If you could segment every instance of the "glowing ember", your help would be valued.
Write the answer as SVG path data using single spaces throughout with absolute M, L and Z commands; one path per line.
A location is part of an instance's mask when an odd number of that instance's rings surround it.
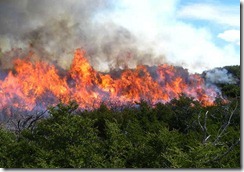
M 174 98 L 178 98 L 181 93 L 200 101 L 204 106 L 213 105 L 217 93 L 213 87 L 207 87 L 199 74 L 190 75 L 187 71 L 182 68 L 170 66 L 165 64 L 157 66 L 151 67 L 139 65 L 134 69 L 127 69 L 122 71 L 118 71 L 115 76 L 113 72 L 105 74 L 95 71 L 85 57 L 85 52 L 77 48 L 69 71 L 67 71 L 65 76 L 61 77 L 58 70 L 54 66 L 41 61 L 31 62 L 28 58 L 24 59 L 16 59 L 14 62 L 14 72 L 10 71 L 6 77 L 0 81 L 0 101 L 2 109 L 6 107 L 14 107 L 22 109 L 31 110 L 37 107 L 45 108 L 50 105 L 54 105 L 60 101 L 66 103 L 70 100 L 74 100 L 79 104 L 80 108 L 85 108 L 90 109 L 99 107 L 100 103 L 112 102 L 116 102 L 122 105 L 129 103 L 133 103 L 136 101 L 145 100 L 153 104 L 160 102 L 164 103 L 169 101 Z

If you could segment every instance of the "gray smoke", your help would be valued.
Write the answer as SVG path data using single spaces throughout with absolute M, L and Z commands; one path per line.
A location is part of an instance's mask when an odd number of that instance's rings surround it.
M 228 72 L 225 68 L 221 68 L 221 69 L 216 68 L 212 70 L 210 70 L 205 72 L 205 75 L 206 81 L 214 84 L 233 84 L 237 83 L 237 79 L 233 77 L 234 76 L 230 73 L 228 73 Z
M 151 49 L 147 48 L 142 50 L 138 48 L 140 44 L 137 38 L 126 29 L 120 26 L 116 25 L 111 21 L 103 22 L 96 22 L 95 18 L 97 13 L 101 13 L 107 10 L 113 10 L 114 0 L 0 0 L 0 52 L 1 68 L 10 68 L 12 63 L 12 59 L 18 56 L 23 56 L 27 54 L 31 51 L 36 54 L 35 58 L 40 58 L 58 65 L 64 68 L 68 68 L 72 60 L 74 50 L 78 48 L 82 48 L 86 50 L 89 61 L 97 70 L 108 70 L 111 68 L 117 68 L 134 67 L 138 64 L 146 64 L 151 65 L 165 62 L 165 57 L 162 55 L 156 55 Z M 22 48 L 17 50 L 14 48 Z

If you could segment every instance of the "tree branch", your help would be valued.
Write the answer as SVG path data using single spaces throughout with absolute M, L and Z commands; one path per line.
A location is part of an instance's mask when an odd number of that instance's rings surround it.
M 208 111 L 207 111 L 204 116 L 204 123 L 203 127 L 200 121 L 201 113 L 199 113 L 198 118 L 198 123 L 200 126 L 203 133 L 203 139 L 202 143 L 204 144 L 210 137 L 211 135 L 208 134 L 207 127 L 207 117 Z
M 226 155 L 232 151 L 234 147 L 240 143 L 240 137 L 235 143 L 230 146 L 232 147 L 228 147 L 230 148 L 223 154 L 214 158 L 213 161 L 218 161 L 225 157 Z
M 238 104 L 236 104 L 236 105 L 233 111 L 232 111 L 230 116 L 222 131 L 221 130 L 220 134 L 218 134 L 214 142 L 213 143 L 215 146 L 216 144 L 222 136 L 225 131 L 230 124 L 231 122 L 232 117 L 238 106 Z

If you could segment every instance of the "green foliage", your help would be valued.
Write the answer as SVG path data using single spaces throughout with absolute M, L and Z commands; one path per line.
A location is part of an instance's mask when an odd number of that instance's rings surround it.
M 14 134 L 2 128 L 0 128 L 0 167 L 2 167 L 7 166 L 8 162 L 10 159 L 7 154 L 8 150 L 9 150 L 9 146 L 15 144 L 15 138 Z
M 225 96 L 234 98 L 236 97 L 240 97 L 240 87 L 239 85 L 227 84 L 221 84 L 220 86 L 222 91 Z
M 225 66 L 224 68 L 228 70 L 229 74 L 230 73 L 235 77 L 240 80 L 240 78 L 241 70 L 240 65 L 234 65 L 232 66 Z
M 109 168 L 121 168 L 125 167 L 127 157 L 130 152 L 130 150 L 132 146 L 131 142 L 126 137 L 126 133 L 122 132 L 120 128 L 118 123 L 115 121 L 116 122 L 111 122 L 106 120 L 106 134 L 107 138 L 105 142 L 104 141 L 104 146 L 106 161 L 106 167 Z
M 0 127 L 0 166 L 6 168 L 240 168 L 240 108 L 239 99 L 234 99 L 228 103 L 218 102 L 217 106 L 203 107 L 197 102 L 181 94 L 180 99 L 175 99 L 168 103 L 164 104 L 159 103 L 153 107 L 149 106 L 146 102 L 142 101 L 134 107 L 126 107 L 121 110 L 109 109 L 104 103 L 98 109 L 91 111 L 81 111 L 77 110 L 78 106 L 75 102 L 71 102 L 67 105 L 63 104 L 59 104 L 49 109 L 49 117 L 39 120 L 32 129 L 28 128 L 24 129 L 17 134 Z

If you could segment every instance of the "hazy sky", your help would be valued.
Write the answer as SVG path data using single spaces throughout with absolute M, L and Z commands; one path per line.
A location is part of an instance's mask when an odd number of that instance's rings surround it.
M 208 69 L 229 65 L 240 65 L 240 1 L 234 0 L 80 0 L 4 0 L 0 0 L 0 47 L 4 50 L 10 50 L 11 47 L 18 46 L 26 47 L 27 42 L 32 44 L 35 48 L 44 49 L 60 56 L 60 65 L 65 64 L 69 61 L 66 57 L 73 58 L 66 53 L 71 52 L 73 48 L 84 47 L 93 57 L 94 64 L 103 64 L 108 67 L 107 61 L 114 64 L 113 58 L 124 57 L 123 52 L 129 50 L 135 52 L 137 60 L 127 62 L 135 64 L 139 62 L 152 65 L 163 62 L 179 65 L 189 69 L 190 72 L 201 72 Z M 54 21 L 63 19 L 61 23 Z M 160 60 L 161 57 L 167 60 Z M 59 53 L 64 51 L 66 54 Z

